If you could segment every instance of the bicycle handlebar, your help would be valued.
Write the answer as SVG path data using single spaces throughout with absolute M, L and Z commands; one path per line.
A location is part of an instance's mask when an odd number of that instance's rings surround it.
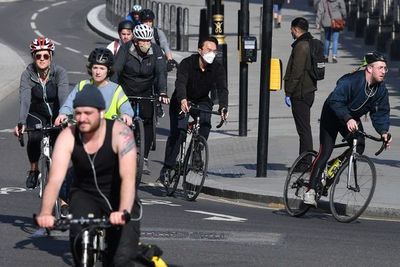
M 83 217 L 74 219 L 70 213 L 66 218 L 57 219 L 52 230 L 59 230 L 64 231 L 69 229 L 71 225 L 76 224 L 86 226 L 95 226 L 101 228 L 109 228 L 113 226 L 108 218 L 102 217 L 104 218 L 94 218 L 90 216 L 86 217 L 87 218 Z M 123 214 L 123 218 L 126 222 L 130 221 L 131 217 L 130 213 L 124 209 Z M 36 214 L 33 214 L 33 218 L 36 224 Z
M 215 115 L 221 115 L 221 113 L 216 111 L 208 110 L 200 108 L 199 106 L 194 104 L 190 102 L 189 103 L 189 109 L 193 109 L 202 112 Z M 219 123 L 216 127 L 217 128 L 221 128 L 224 123 L 226 123 L 226 119 L 223 118 L 226 116 L 222 117 Z M 220 111 L 225 115 L 227 112 L 227 110 L 225 108 Z
M 357 136 L 362 136 L 374 141 L 378 142 L 382 142 L 382 144 L 380 148 L 376 153 L 375 151 L 375 156 L 377 156 L 382 153 L 384 149 L 386 149 L 388 142 L 391 138 L 391 134 L 389 132 L 387 138 L 388 141 L 385 141 L 382 136 L 380 137 L 376 137 L 368 134 L 363 131 L 359 130 L 354 131 L 356 132 L 352 132 L 348 134 L 345 138 L 343 138 L 342 142 L 348 141 L 352 138 L 357 138 Z
M 139 101 L 143 100 L 152 102 L 157 101 L 158 101 L 158 96 L 154 95 L 155 96 L 127 96 L 129 100 L 139 100 Z

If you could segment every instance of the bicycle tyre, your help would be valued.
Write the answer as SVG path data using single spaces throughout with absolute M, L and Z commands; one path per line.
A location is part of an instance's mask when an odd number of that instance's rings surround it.
M 156 132 L 157 127 L 158 119 L 156 111 L 156 104 L 153 102 L 153 133 L 153 139 L 151 149 L 153 151 L 157 150 L 156 149 L 156 139 L 157 137 Z
M 284 189 L 284 194 L 283 199 L 285 208 L 289 215 L 295 217 L 299 217 L 304 215 L 310 208 L 310 206 L 303 203 L 303 198 L 304 190 L 308 188 L 310 177 L 310 173 L 312 165 L 316 157 L 317 153 L 316 151 L 308 151 L 302 153 L 294 162 L 288 171 L 288 174 L 285 182 Z M 307 161 L 307 157 L 311 157 L 313 159 Z M 294 190 L 293 194 L 290 194 L 293 188 Z M 305 163 L 310 162 L 312 163 Z
M 47 183 L 49 171 L 48 166 L 49 166 L 47 160 L 46 156 L 45 156 L 42 154 L 39 160 L 39 167 L 40 173 L 38 178 L 39 182 L 39 198 L 42 198 L 43 196 L 44 190 Z
M 168 180 L 168 186 L 166 186 L 167 196 L 172 196 L 175 192 L 178 186 L 181 174 L 182 174 L 182 170 L 184 166 L 183 166 L 181 158 L 183 154 L 182 154 L 184 151 L 184 146 L 183 142 L 180 146 L 179 153 L 177 157 L 177 162 L 175 166 L 171 172 L 171 178 L 169 182 Z
M 207 142 L 205 138 L 199 135 L 198 136 L 192 137 L 185 158 L 183 170 L 183 182 L 182 186 L 186 200 L 190 201 L 194 201 L 200 193 L 204 183 L 207 173 L 209 152 Z M 198 165 L 194 161 L 193 157 L 194 153 L 200 153 L 197 155 L 201 155 L 199 161 L 202 162 L 202 166 L 195 166 Z
M 347 160 L 343 163 L 336 176 L 330 190 L 330 197 L 329 199 L 331 212 L 335 219 L 340 222 L 347 223 L 354 221 L 363 213 L 368 206 L 373 196 L 376 185 L 376 170 L 374 164 L 367 156 L 356 154 L 354 156 L 354 161 L 352 173 L 352 182 L 356 176 L 358 186 L 361 188 L 359 192 L 347 188 L 347 173 L 349 164 L 349 160 Z
M 137 149 L 137 158 L 136 179 L 136 188 L 138 188 L 141 182 L 141 180 L 143 172 L 144 158 L 145 141 L 144 126 L 143 121 L 140 117 L 135 117 L 133 121 L 134 125 L 134 133 L 135 141 Z

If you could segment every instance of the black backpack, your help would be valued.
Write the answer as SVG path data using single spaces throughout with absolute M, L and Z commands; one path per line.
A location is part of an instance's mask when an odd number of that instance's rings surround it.
M 160 43 L 159 36 L 157 28 L 154 27 L 153 30 L 153 36 L 157 45 L 160 46 Z
M 319 40 L 314 38 L 309 40 L 310 52 L 310 57 L 311 67 L 309 71 L 309 73 L 312 79 L 316 81 L 319 80 L 323 80 L 325 75 L 325 59 L 323 51 L 323 42 Z

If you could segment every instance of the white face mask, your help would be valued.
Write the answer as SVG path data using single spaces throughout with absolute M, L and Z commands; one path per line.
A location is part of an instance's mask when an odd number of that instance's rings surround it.
M 142 44 L 138 45 L 141 52 L 145 54 L 148 52 L 151 46 L 151 43 L 147 43 L 149 44 Z
M 211 52 L 201 55 L 205 62 L 209 63 L 207 64 L 212 64 L 215 58 L 216 54 L 214 52 Z

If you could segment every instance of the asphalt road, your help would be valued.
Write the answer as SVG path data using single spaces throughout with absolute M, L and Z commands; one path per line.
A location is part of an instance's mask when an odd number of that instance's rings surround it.
M 398 266 L 399 260 L 400 229 L 399 222 L 362 220 L 349 224 L 339 224 L 329 215 L 318 213 L 311 213 L 300 219 L 292 218 L 282 211 L 269 209 L 257 205 L 242 203 L 234 203 L 203 195 L 195 202 L 186 202 L 179 192 L 175 198 L 166 197 L 161 189 L 157 187 L 142 185 L 139 193 L 143 201 L 144 215 L 142 222 L 142 241 L 157 244 L 164 250 L 164 259 L 172 266 L 383 266 Z M 40 203 L 36 191 L 28 191 L 24 189 L 25 175 L 28 165 L 25 151 L 7 130 L 14 126 L 18 116 L 17 91 L 0 102 L 0 151 L 2 155 L 0 163 L 0 237 L 0 266 L 67 266 L 72 263 L 66 233 L 57 233 L 52 237 L 34 237 L 37 230 L 33 223 L 32 214 L 38 211 Z M 1 41 L 18 51 L 27 63 L 30 59 L 28 47 L 30 40 L 36 37 L 36 31 L 49 36 L 61 44 L 56 47 L 56 61 L 69 71 L 71 87 L 78 81 L 87 77 L 85 72 L 86 56 L 94 47 L 106 45 L 108 42 L 92 32 L 85 24 L 85 15 L 90 9 L 104 1 L 24 1 L 0 3 L 0 22 Z M 167 119 L 162 119 L 160 123 L 157 151 L 153 152 L 151 158 L 152 175 L 142 177 L 145 182 L 154 182 L 159 170 L 165 143 Z

